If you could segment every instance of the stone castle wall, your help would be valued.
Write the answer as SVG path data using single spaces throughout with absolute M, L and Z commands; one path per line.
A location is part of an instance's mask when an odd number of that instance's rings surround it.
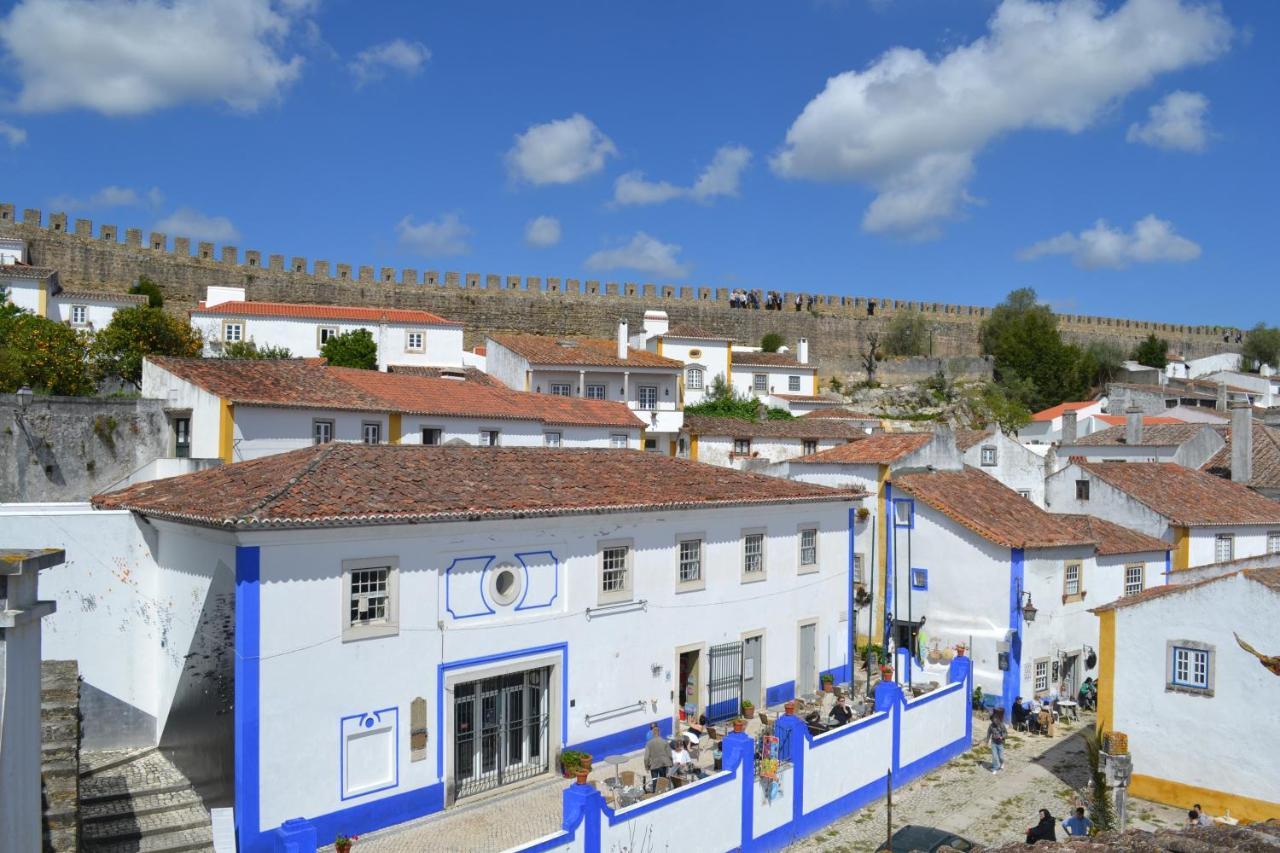
M 881 331 L 898 311 L 919 310 L 932 321 L 931 350 L 936 357 L 978 356 L 980 325 L 992 309 L 982 306 L 908 301 L 882 297 L 817 295 L 813 311 L 794 312 L 795 291 L 785 291 L 786 311 L 731 309 L 728 288 L 466 273 L 376 268 L 247 250 L 205 242 L 176 237 L 127 228 L 122 243 L 117 225 L 101 225 L 95 236 L 93 222 L 78 218 L 71 227 L 65 213 L 51 213 L 46 224 L 41 210 L 25 209 L 19 222 L 14 205 L 0 203 L 0 235 L 26 239 L 32 264 L 58 269 L 65 287 L 122 291 L 143 275 L 163 286 L 170 306 L 193 307 L 210 285 L 244 286 L 250 300 L 375 305 L 425 309 L 466 324 L 468 346 L 480 343 L 487 332 L 520 330 L 557 335 L 613 335 L 618 320 L 625 317 L 637 331 L 645 309 L 665 309 L 673 323 L 693 323 L 751 345 L 769 332 L 779 332 L 792 346 L 799 337 L 808 337 L 814 358 L 825 374 L 855 375 L 866 335 Z M 1174 324 L 1060 313 L 1059 326 L 1067 337 L 1078 341 L 1109 340 L 1128 348 L 1152 332 L 1170 341 L 1172 351 L 1191 358 L 1233 348 L 1222 339 L 1227 335 L 1234 341 L 1235 328 Z

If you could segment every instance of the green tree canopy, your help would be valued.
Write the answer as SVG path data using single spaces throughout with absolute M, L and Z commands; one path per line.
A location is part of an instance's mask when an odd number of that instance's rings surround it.
M 0 391 L 11 393 L 25 385 L 40 393 L 70 396 L 84 396 L 93 394 L 96 388 L 85 357 L 86 340 L 83 334 L 66 325 L 21 310 L 10 304 L 0 305 Z
M 321 350 L 321 355 L 333 366 L 347 367 L 372 370 L 377 368 L 377 345 L 371 332 L 366 329 L 356 329 L 327 339 Z
M 148 306 L 154 308 L 159 308 L 163 307 L 164 301 L 163 294 L 159 286 L 152 280 L 145 276 L 141 276 L 135 284 L 130 288 L 129 293 L 137 295 L 146 295 L 148 298 Z
M 756 420 L 760 413 L 761 403 L 752 397 L 739 394 L 727 383 L 721 375 L 717 375 L 713 381 L 710 391 L 701 403 L 685 406 L 684 410 L 685 414 L 733 418 L 750 421 Z M 782 408 L 771 407 L 766 410 L 765 414 L 768 419 L 789 419 L 794 416 Z
M 1079 367 L 1080 378 L 1092 388 L 1101 388 L 1114 379 L 1125 360 L 1125 352 L 1119 345 L 1109 341 L 1092 341 L 1083 350 Z
M 895 315 L 888 325 L 880 341 L 881 346 L 885 355 L 905 357 L 927 355 L 929 346 L 930 327 L 927 318 L 916 310 L 907 310 Z
M 785 344 L 785 340 L 781 334 L 775 332 L 771 332 L 764 335 L 761 341 L 761 348 L 763 352 L 776 352 Z
M 108 325 L 94 336 L 88 353 L 99 376 L 105 378 L 114 377 L 140 388 L 141 384 L 143 359 L 149 355 L 192 357 L 200 354 L 202 347 L 201 335 L 183 320 L 166 314 L 163 310 L 146 306 L 138 306 L 117 311 Z
M 1168 363 L 1168 353 L 1169 345 L 1168 341 L 1157 337 L 1153 332 L 1140 342 L 1132 352 L 1132 358 L 1142 365 L 1159 369 L 1163 369 Z
M 1275 368 L 1280 368 L 1280 328 L 1270 327 L 1260 322 L 1246 334 L 1242 353 L 1245 359 L 1251 363 L 1252 369 L 1257 369 L 1263 364 L 1267 364 Z
M 1056 318 L 1047 306 L 1038 303 L 1034 289 L 1026 288 L 1014 291 L 994 309 L 980 331 L 983 352 L 993 356 L 995 377 L 1006 394 L 1034 412 L 1071 399 L 1077 399 L 1087 392 L 1088 384 L 1081 375 L 1081 350 L 1063 341 L 1056 325 Z
M 291 351 L 286 347 L 266 345 L 260 347 L 253 341 L 237 341 L 224 344 L 221 357 L 236 359 L 289 359 L 293 357 Z

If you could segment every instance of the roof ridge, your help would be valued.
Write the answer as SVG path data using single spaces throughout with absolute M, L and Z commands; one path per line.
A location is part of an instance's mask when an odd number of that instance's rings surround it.
M 248 512 L 242 515 L 236 522 L 238 524 L 246 518 L 257 519 L 259 513 L 284 495 L 303 478 L 313 472 L 317 466 L 341 445 L 337 442 L 330 442 L 322 445 L 322 449 L 314 454 L 314 458 L 279 489 L 269 493 L 256 503 L 250 507 Z

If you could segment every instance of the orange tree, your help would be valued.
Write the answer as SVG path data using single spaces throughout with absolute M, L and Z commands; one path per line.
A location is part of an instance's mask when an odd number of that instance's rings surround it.
M 202 340 L 199 333 L 182 320 L 167 314 L 161 309 L 147 306 L 139 306 L 117 311 L 109 324 L 95 335 L 89 348 L 90 361 L 101 378 L 118 378 L 140 388 L 143 359 L 149 355 L 182 356 L 189 357 L 198 356 L 202 348 Z
M 93 395 L 96 386 L 86 360 L 86 340 L 84 335 L 68 326 L 18 309 L 12 305 L 2 305 L 0 309 L 0 391 L 13 392 L 25 385 L 40 393 L 71 396 Z

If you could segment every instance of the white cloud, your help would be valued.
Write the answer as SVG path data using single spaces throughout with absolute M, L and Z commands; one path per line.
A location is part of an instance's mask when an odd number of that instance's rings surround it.
M 633 171 L 620 176 L 616 181 L 613 203 L 617 205 L 641 205 L 658 204 L 677 198 L 685 197 L 704 202 L 708 202 L 719 196 L 737 196 L 739 192 L 741 175 L 751 160 L 751 152 L 743 146 L 725 145 L 717 150 L 711 162 L 689 188 L 681 187 L 665 181 L 657 182 L 648 181 L 641 172 Z
M 1068 255 L 1076 266 L 1086 269 L 1122 269 L 1134 263 L 1173 262 L 1188 262 L 1200 257 L 1201 248 L 1198 244 L 1176 233 L 1172 223 L 1150 214 L 1136 222 L 1130 232 L 1111 226 L 1104 220 L 1098 220 L 1093 227 L 1076 234 L 1066 232 L 1035 244 L 1021 251 L 1018 257 L 1023 260 L 1032 260 L 1049 255 Z
M 157 186 L 143 192 L 127 187 L 108 185 L 87 198 L 63 195 L 50 199 L 50 206 L 64 210 L 78 210 L 120 207 L 149 206 L 155 209 L 164 203 L 164 194 Z
M 771 166 L 782 176 L 826 181 L 843 180 L 867 183 L 878 193 L 861 222 L 864 230 L 926 237 L 940 222 L 960 214 L 976 157 L 992 139 L 1024 128 L 1082 132 L 1113 103 L 1164 73 L 1213 60 L 1229 48 L 1233 29 L 1217 5 L 1192 4 L 1178 0 L 1129 0 L 1111 11 L 1099 0 L 1064 0 L 1058 3 L 1004 0 L 991 18 L 986 35 L 932 59 L 920 50 L 895 46 L 864 69 L 834 75 L 794 122 Z
M 206 241 L 225 242 L 237 239 L 240 233 L 226 216 L 211 216 L 189 207 L 181 207 L 173 213 L 157 222 L 152 230 L 176 236 L 184 236 Z
M 568 118 L 532 126 L 515 137 L 515 143 L 506 156 L 507 167 L 513 178 L 537 185 L 572 183 L 602 171 L 607 157 L 618 155 L 613 142 L 598 129 L 595 124 L 579 113 Z
M 395 226 L 400 245 L 421 255 L 436 256 L 465 254 L 470 249 L 467 241 L 472 232 L 471 228 L 463 224 L 455 213 L 449 213 L 416 225 L 411 216 L 406 216 Z
M 1148 118 L 1145 124 L 1134 123 L 1129 127 L 1126 137 L 1127 141 L 1141 143 L 1164 149 L 1198 152 L 1205 149 L 1209 135 L 1206 119 L 1209 103 L 1208 98 L 1200 93 L 1178 90 L 1171 93 L 1148 110 Z
M 662 242 L 643 232 L 637 232 L 627 245 L 598 251 L 586 259 L 585 264 L 587 269 L 601 271 L 620 269 L 629 269 L 669 278 L 683 277 L 689 273 L 689 267 L 679 261 L 677 257 L 681 250 L 681 246 Z
M 17 127 L 6 122 L 0 121 L 0 136 L 4 137 L 10 147 L 16 147 L 24 143 L 27 138 L 27 132 L 23 129 Z
M 30 112 L 85 108 L 109 115 L 140 114 L 186 102 L 221 102 L 239 111 L 251 111 L 278 98 L 301 74 L 302 57 L 285 55 L 284 42 L 292 27 L 292 15 L 307 9 L 299 6 L 275 8 L 266 0 L 22 0 L 0 23 L 0 40 L 22 85 L 15 106 Z
M 360 52 L 348 66 L 356 81 L 358 87 L 383 78 L 388 71 L 396 71 L 411 77 L 418 74 L 431 55 L 430 50 L 418 41 L 411 42 L 401 38 L 397 38 L 392 40 L 366 49 Z
M 544 248 L 556 245 L 560 242 L 562 235 L 561 224 L 557 218 L 545 215 L 534 218 L 526 225 L 524 238 L 527 245 L 537 248 Z

